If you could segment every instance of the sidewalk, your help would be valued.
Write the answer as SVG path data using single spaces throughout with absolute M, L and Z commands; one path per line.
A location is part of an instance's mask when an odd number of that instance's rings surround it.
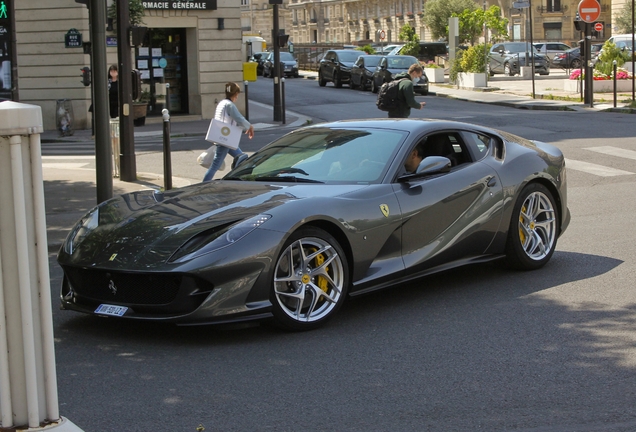
M 603 110 L 636 112 L 620 103 L 615 110 L 612 106 L 612 94 L 595 94 L 596 101 L 603 98 L 611 102 L 595 103 L 593 109 L 576 100 L 555 100 L 548 97 L 578 98 L 578 94 L 571 94 L 561 91 L 566 74 L 558 74 L 548 77 L 538 77 L 535 81 L 535 99 L 532 99 L 532 81 L 514 77 L 495 77 L 489 80 L 489 87 L 473 89 L 460 89 L 450 84 L 430 84 L 430 94 L 478 103 L 487 103 L 523 109 L 558 110 Z M 45 157 L 43 171 L 49 251 L 56 252 L 72 227 L 86 212 L 96 205 L 96 178 L 94 169 L 81 168 L 83 164 L 49 162 Z M 256 102 L 249 101 L 249 119 L 256 129 L 279 128 L 295 128 L 304 125 L 310 118 L 287 110 L 285 124 L 273 121 L 273 107 Z M 161 189 L 164 183 L 162 174 L 138 172 L 136 182 L 125 182 L 113 177 L 113 195 L 148 189 Z M 203 136 L 206 132 L 210 121 L 199 116 L 172 116 L 171 121 L 171 136 Z M 41 136 L 42 143 L 92 141 L 91 130 L 77 130 L 71 137 L 59 137 L 58 131 L 45 131 Z M 134 127 L 134 137 L 163 136 L 163 122 L 161 117 L 147 119 L 144 126 Z M 190 180 L 173 177 L 173 188 L 190 185 Z M 306 79 L 317 79 L 317 72 L 304 71 L 300 74 Z M 623 94 L 618 100 L 623 100 L 632 96 Z

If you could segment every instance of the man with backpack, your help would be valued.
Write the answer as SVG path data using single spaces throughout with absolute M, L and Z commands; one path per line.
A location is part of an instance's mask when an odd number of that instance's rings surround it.
M 409 67 L 408 71 L 400 74 L 396 75 L 393 81 L 384 84 L 380 90 L 378 97 L 377 105 L 379 109 L 388 111 L 388 118 L 408 118 L 410 115 L 411 108 L 418 109 L 422 108 L 427 104 L 424 102 L 417 102 L 415 99 L 414 84 L 418 82 L 423 74 L 423 69 L 419 63 L 415 63 Z

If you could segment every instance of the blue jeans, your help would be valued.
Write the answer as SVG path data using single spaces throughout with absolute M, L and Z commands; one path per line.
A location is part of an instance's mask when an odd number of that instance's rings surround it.
M 215 174 L 221 166 L 228 153 L 233 157 L 236 157 L 244 153 L 242 151 L 240 148 L 234 149 L 230 149 L 226 147 L 218 145 L 217 144 L 215 157 L 210 167 L 207 171 L 202 181 L 207 182 L 212 180 Z

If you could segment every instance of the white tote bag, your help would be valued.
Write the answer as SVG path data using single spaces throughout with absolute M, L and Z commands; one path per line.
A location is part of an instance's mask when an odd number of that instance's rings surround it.
M 227 147 L 231 149 L 237 149 L 239 145 L 241 135 L 243 132 L 242 128 L 231 124 L 232 120 L 230 118 L 230 122 L 224 122 L 215 118 L 211 120 L 205 139 L 210 142 Z M 223 108 L 223 118 L 226 119 L 227 103 Z
M 216 155 L 216 144 L 210 147 L 204 151 L 197 157 L 197 161 L 199 165 L 207 169 L 210 167 Z M 225 161 L 223 161 L 221 167 L 219 168 L 222 172 L 225 168 Z

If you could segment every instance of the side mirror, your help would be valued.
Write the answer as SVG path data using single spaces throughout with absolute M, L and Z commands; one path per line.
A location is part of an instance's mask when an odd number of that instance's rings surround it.
M 420 163 L 415 173 L 404 175 L 398 178 L 398 182 L 406 182 L 410 180 L 436 174 L 440 174 L 449 172 L 451 167 L 451 162 L 448 158 L 440 156 L 430 156 L 423 159 Z

